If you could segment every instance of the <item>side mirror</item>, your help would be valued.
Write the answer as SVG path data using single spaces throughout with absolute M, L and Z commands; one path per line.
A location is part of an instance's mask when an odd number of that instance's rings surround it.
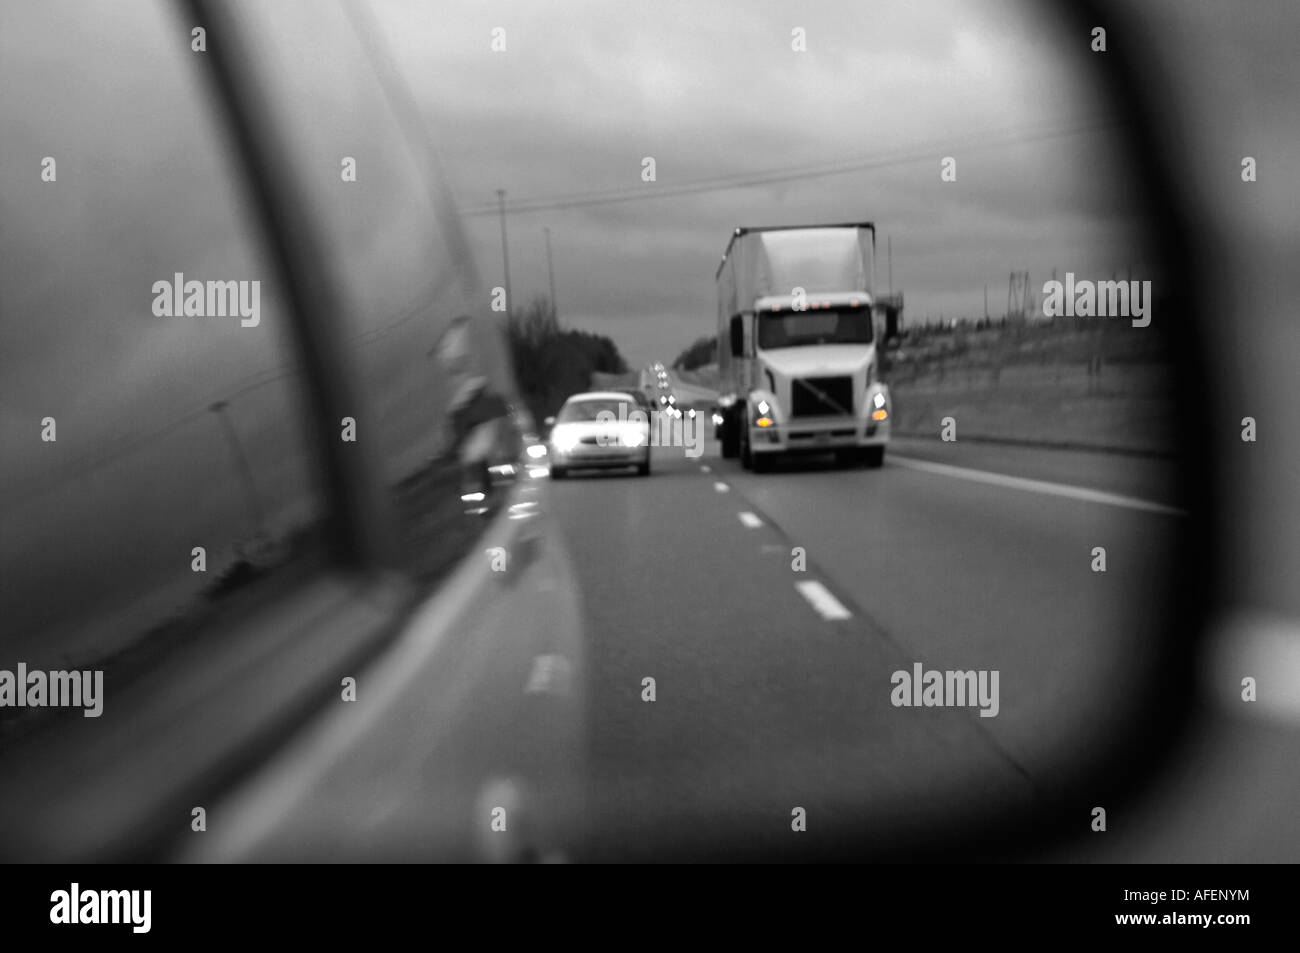
M 743 317 L 740 315 L 735 315 L 730 320 L 730 328 L 729 326 L 731 355 L 734 357 L 739 357 L 743 356 L 744 339 Z

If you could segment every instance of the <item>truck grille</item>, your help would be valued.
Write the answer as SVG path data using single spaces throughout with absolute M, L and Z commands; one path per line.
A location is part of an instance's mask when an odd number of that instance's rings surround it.
M 846 376 L 797 379 L 792 381 L 792 400 L 791 413 L 792 417 L 827 415 L 841 415 L 853 412 L 852 378 Z

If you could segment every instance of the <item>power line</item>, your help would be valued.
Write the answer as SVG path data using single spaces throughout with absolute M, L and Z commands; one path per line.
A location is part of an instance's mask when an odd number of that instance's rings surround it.
M 1067 137 L 1119 126 L 1121 121 L 1108 117 L 1096 117 L 1080 120 L 1070 125 L 1045 128 L 1021 127 L 957 138 L 946 138 L 912 146 L 905 150 L 792 167 L 776 168 L 743 174 L 705 178 L 675 185 L 626 187 L 518 201 L 507 205 L 508 212 L 521 213 L 593 206 L 655 199 L 831 176 L 934 159 L 940 150 L 953 151 L 960 149 L 970 151 Z M 464 207 L 459 213 L 464 217 L 479 217 L 500 212 L 499 205 L 492 203 Z

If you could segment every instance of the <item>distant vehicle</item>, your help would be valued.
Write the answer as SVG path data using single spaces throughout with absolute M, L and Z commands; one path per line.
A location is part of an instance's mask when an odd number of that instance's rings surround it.
M 735 229 L 717 272 L 720 399 L 714 410 L 723 457 L 740 457 L 744 467 L 761 471 L 777 455 L 834 451 L 839 459 L 881 466 L 890 431 L 890 398 L 887 386 L 879 381 L 872 292 L 875 232 L 872 223 L 838 225 Z
M 639 476 L 650 474 L 650 428 L 648 412 L 641 398 L 624 391 L 599 391 L 576 394 L 568 398 L 556 416 L 548 440 L 551 478 L 562 479 L 573 469 L 635 467 Z

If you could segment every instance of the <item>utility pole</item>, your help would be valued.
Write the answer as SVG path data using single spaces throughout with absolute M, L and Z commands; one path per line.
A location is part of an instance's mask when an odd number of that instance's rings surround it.
M 227 439 L 229 447 L 242 483 L 255 532 L 261 532 L 264 527 L 264 516 L 251 469 L 244 454 L 237 434 L 227 413 L 228 403 L 222 399 L 210 405 L 209 410 L 217 416 L 221 428 Z
M 550 227 L 544 227 L 546 246 L 552 315 L 553 318 L 558 318 L 558 314 L 556 306 L 556 300 L 555 281 L 552 257 L 550 237 Z
M 988 307 L 988 285 L 985 281 L 984 288 L 984 317 L 986 324 L 989 318 Z
M 514 302 L 511 294 L 505 209 L 504 203 L 505 189 L 497 189 L 496 193 L 498 197 L 503 255 L 504 279 L 504 286 L 506 294 L 507 316 L 511 313 Z
M 889 292 L 892 297 L 892 235 L 887 236 L 888 281 Z

